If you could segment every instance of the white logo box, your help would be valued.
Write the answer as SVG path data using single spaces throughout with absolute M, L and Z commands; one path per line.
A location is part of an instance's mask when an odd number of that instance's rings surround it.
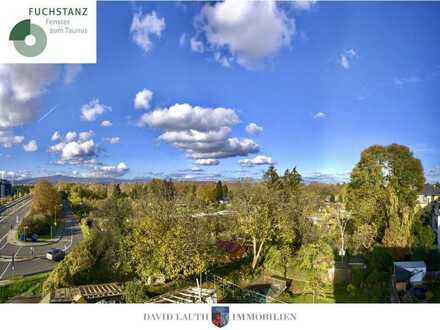
M 15 0 L 13 1 L 0 1 L 0 63 L 96 63 L 96 0 Z M 15 25 L 24 20 L 29 20 L 32 26 L 38 25 L 44 31 L 47 40 L 44 49 L 36 55 L 31 52 L 29 56 L 22 54 L 32 47 L 32 41 L 40 42 L 31 36 L 25 46 L 22 41 L 16 41 L 21 47 L 14 45 L 14 40 L 10 40 L 11 31 Z M 16 48 L 24 49 L 21 54 Z M 20 27 L 22 32 L 26 22 Z M 14 38 L 21 34 L 14 34 Z

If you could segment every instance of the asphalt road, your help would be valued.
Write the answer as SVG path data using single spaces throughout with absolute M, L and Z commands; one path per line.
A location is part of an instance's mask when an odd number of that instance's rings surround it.
M 64 229 L 60 235 L 58 240 L 49 244 L 36 246 L 19 246 L 7 242 L 7 237 L 12 225 L 14 226 L 24 218 L 30 210 L 32 201 L 28 200 L 21 203 L 7 210 L 0 214 L 0 280 L 8 279 L 17 276 L 24 276 L 52 270 L 58 263 L 46 259 L 45 255 L 48 250 L 52 248 L 59 248 L 64 250 L 67 254 L 82 238 L 82 234 L 78 223 L 66 204 L 64 210 Z M 12 261 L 12 256 L 14 256 L 14 264 Z

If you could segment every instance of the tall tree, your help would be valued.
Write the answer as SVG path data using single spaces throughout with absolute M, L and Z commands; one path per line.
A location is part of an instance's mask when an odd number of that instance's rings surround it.
M 390 247 L 408 248 L 413 219 L 413 210 L 416 205 L 417 195 L 423 188 L 425 180 L 420 160 L 416 159 L 408 147 L 395 144 L 387 146 L 373 145 L 362 152 L 360 160 L 351 173 L 351 179 L 347 191 L 348 207 L 354 214 L 357 241 L 363 241 L 362 246 L 372 247 L 376 241 Z M 369 235 L 360 238 L 360 230 Z M 354 248 L 360 249 L 359 245 Z
M 52 216 L 57 212 L 61 211 L 60 210 L 61 197 L 59 193 L 52 184 L 46 181 L 38 181 L 32 191 L 32 208 L 33 212 L 46 214 Z
M 218 202 L 223 200 L 224 199 L 224 195 L 223 186 L 221 181 L 219 181 L 216 183 L 215 192 L 215 200 Z
M 266 251 L 267 244 L 271 241 L 279 228 L 278 223 L 279 219 L 276 215 L 276 205 L 274 195 L 270 193 L 265 185 L 246 183 L 242 183 L 235 193 L 233 205 L 238 215 L 236 228 L 238 237 L 244 237 L 252 247 L 252 269 L 254 270 L 260 261 L 262 256 Z

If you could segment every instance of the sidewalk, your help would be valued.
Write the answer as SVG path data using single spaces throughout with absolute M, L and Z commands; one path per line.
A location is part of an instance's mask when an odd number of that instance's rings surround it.
M 26 242 L 22 241 L 17 238 L 17 228 L 13 228 L 13 229 L 9 231 L 7 238 L 7 243 L 17 246 L 25 247 L 38 246 L 42 246 L 51 244 L 59 242 L 62 238 L 63 236 L 62 234 L 64 229 L 64 225 L 60 226 L 55 234 L 56 236 L 52 239 L 45 239 L 44 241 L 30 242 L 26 241 Z

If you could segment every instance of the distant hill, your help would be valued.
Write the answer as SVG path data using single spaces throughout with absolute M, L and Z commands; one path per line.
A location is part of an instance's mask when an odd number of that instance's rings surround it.
M 17 184 L 34 184 L 39 181 L 47 181 L 53 183 L 63 182 L 68 183 L 80 183 L 84 184 L 91 183 L 108 184 L 138 182 L 149 182 L 152 178 L 142 178 L 128 179 L 108 178 L 104 177 L 100 178 L 90 177 L 76 177 L 60 175 L 56 175 L 52 176 L 48 176 L 22 179 L 15 182 Z

